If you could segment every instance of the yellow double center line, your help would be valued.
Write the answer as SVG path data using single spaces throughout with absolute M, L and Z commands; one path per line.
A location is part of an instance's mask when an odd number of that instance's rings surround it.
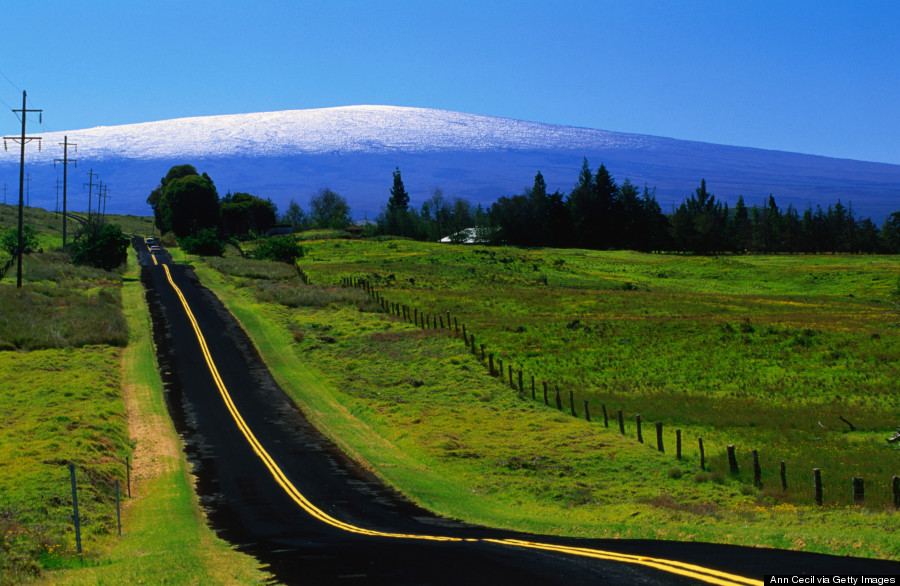
M 213 360 L 202 332 L 182 292 L 174 282 L 167 264 L 161 263 L 168 280 L 180 300 L 191 323 L 210 371 L 221 396 L 229 412 L 247 441 L 277 482 L 294 502 L 313 517 L 338 529 L 357 534 L 382 537 L 450 542 L 471 541 L 481 541 L 506 546 L 534 549 L 584 557 L 642 565 L 709 583 L 724 586 L 744 585 L 751 586 L 762 586 L 763 582 L 683 562 L 606 551 L 510 539 L 463 539 L 451 537 L 384 532 L 362 528 L 336 519 L 314 505 L 294 486 L 267 451 L 263 447 L 245 421 L 233 402 Z

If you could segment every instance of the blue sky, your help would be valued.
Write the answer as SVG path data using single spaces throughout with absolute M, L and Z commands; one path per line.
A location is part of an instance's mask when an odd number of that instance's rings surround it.
M 285 1 L 53 0 L 44 2 L 4 2 L 0 12 L 0 133 L 16 134 L 18 122 L 9 109 L 21 107 L 21 90 L 28 90 L 29 107 L 44 108 L 43 130 L 54 131 L 192 116 L 364 104 L 428 107 L 551 123 L 900 164 L 900 1 L 817 1 L 543 1 Z

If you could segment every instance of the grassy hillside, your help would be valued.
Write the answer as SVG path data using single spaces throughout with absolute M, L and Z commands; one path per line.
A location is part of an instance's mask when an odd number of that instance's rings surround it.
M 150 333 L 150 326 L 135 258 L 130 256 L 127 271 L 109 272 L 70 265 L 68 255 L 51 249 L 61 244 L 61 234 L 48 229 L 57 219 L 43 210 L 29 209 L 26 221 L 42 229 L 43 252 L 26 255 L 23 265 L 24 286 L 19 290 L 10 274 L 0 282 L 0 443 L 0 584 L 18 583 L 39 576 L 52 583 L 124 583 L 145 580 L 178 583 L 227 583 L 230 579 L 251 584 L 265 579 L 253 560 L 232 551 L 207 528 L 191 489 L 192 481 L 164 406 Z M 68 464 L 75 463 L 84 555 L 81 561 L 76 556 Z M 114 486 L 118 479 L 122 490 L 124 538 L 117 537 Z M 126 498 L 126 458 L 130 459 L 133 500 Z M 0 208 L 0 228 L 16 223 L 16 216 Z
M 897 450 L 884 441 L 896 425 L 897 402 L 890 392 L 896 376 L 897 322 L 895 295 L 900 265 L 895 257 L 774 257 L 690 258 L 579 251 L 492 249 L 414 243 L 325 240 L 306 242 L 307 256 L 298 263 L 317 285 L 303 286 L 292 271 L 241 259 L 210 261 L 220 272 L 200 271 L 251 331 L 283 385 L 348 450 L 415 499 L 441 513 L 483 523 L 571 535 L 709 540 L 896 559 L 897 515 L 890 510 L 888 483 L 896 470 Z M 386 298 L 446 319 L 447 311 L 505 364 L 526 370 L 524 393 L 486 374 L 485 363 L 466 349 L 455 332 L 422 327 L 374 310 L 368 295 L 336 286 L 344 277 L 367 278 Z M 626 435 L 603 425 L 599 404 L 626 413 Z M 851 476 L 866 478 L 867 508 L 851 507 Z M 825 483 L 825 507 L 813 505 L 812 467 L 821 468 Z M 742 473 L 732 477 L 724 456 L 726 444 L 736 444 Z M 761 489 L 753 486 L 750 450 L 757 449 L 763 469 Z M 653 423 L 663 421 L 667 453 L 656 452 Z M 674 458 L 674 429 L 683 430 L 684 458 Z M 636 442 L 634 415 L 643 416 L 645 445 Z M 696 437 L 704 437 L 707 470 L 700 470 Z M 788 490 L 782 491 L 778 463 L 786 461 Z M 544 405 L 540 382 L 550 382 L 550 406 Z M 562 388 L 563 412 L 556 410 L 552 390 Z M 590 400 L 593 422 L 583 421 L 583 400 Z M 577 417 L 569 416 L 568 390 L 574 391 Z M 530 373 L 537 375 L 537 401 L 531 398 Z M 840 416 L 857 426 L 852 433 Z

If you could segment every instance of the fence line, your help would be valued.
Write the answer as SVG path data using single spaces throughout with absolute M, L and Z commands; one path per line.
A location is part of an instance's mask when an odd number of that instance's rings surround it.
M 435 315 L 398 303 L 388 301 L 367 279 L 343 277 L 340 286 L 361 289 L 371 296 L 386 313 L 399 317 L 423 329 L 437 329 L 449 331 L 462 339 L 465 347 L 471 349 L 472 354 L 478 357 L 474 333 L 470 331 L 465 323 L 459 324 L 455 315 L 451 327 L 451 311 Z M 504 372 L 502 359 L 498 357 L 496 366 L 494 353 L 486 352 L 486 344 L 480 344 L 480 361 L 486 366 L 489 376 L 498 377 L 505 385 L 508 376 L 508 385 L 522 396 L 526 396 L 523 382 L 525 374 L 521 368 L 516 371 L 510 363 Z M 727 445 L 725 453 L 731 475 L 735 477 L 742 477 L 737 457 L 737 451 L 735 445 Z M 754 449 L 750 452 L 753 470 L 753 486 L 760 490 L 763 486 L 759 451 Z M 864 479 L 852 478 L 851 492 L 854 505 L 865 506 Z M 813 489 L 815 504 L 824 505 L 824 491 L 820 469 L 814 468 L 813 473 Z M 894 509 L 900 509 L 900 477 L 894 475 L 889 483 Z M 664 437 L 664 426 L 662 422 L 655 422 L 656 436 L 656 450 L 665 454 Z M 702 438 L 697 438 L 700 470 L 706 472 L 706 453 Z M 568 390 L 568 406 L 572 417 L 579 417 L 574 390 Z M 643 443 L 641 414 L 634 414 L 636 441 Z M 682 431 L 676 428 L 676 459 L 680 461 L 684 455 L 682 447 Z M 782 493 L 788 490 L 785 461 L 781 461 L 779 471 Z M 563 411 L 564 402 L 558 385 L 554 384 L 554 398 L 556 410 Z M 620 435 L 626 435 L 624 412 L 620 408 L 616 411 Z M 542 380 L 544 405 L 550 406 L 548 391 L 548 381 Z M 583 399 L 583 415 L 586 421 L 590 422 L 589 400 Z M 604 428 L 610 427 L 606 404 L 601 404 Z M 535 375 L 531 375 L 531 398 L 536 401 Z M 303 275 L 303 281 L 309 285 L 308 277 Z

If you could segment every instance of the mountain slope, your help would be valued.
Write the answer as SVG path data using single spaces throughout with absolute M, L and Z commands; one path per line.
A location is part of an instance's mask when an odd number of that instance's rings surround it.
M 246 191 L 273 199 L 283 210 L 291 198 L 304 205 L 317 189 L 328 186 L 349 199 L 355 218 L 374 217 L 388 198 L 394 168 L 399 166 L 414 204 L 426 200 L 437 186 L 448 196 L 458 195 L 476 203 L 489 204 L 500 196 L 522 192 L 540 169 L 551 190 L 569 191 L 586 156 L 593 169 L 603 162 L 620 184 L 627 177 L 636 185 L 654 187 L 664 210 L 689 195 L 704 177 L 711 191 L 732 204 L 741 193 L 749 205 L 763 202 L 771 192 L 781 206 L 831 205 L 839 198 L 846 204 L 851 201 L 857 215 L 870 216 L 878 223 L 888 214 L 900 208 L 900 166 L 848 160 L 521 121 L 438 110 L 381 106 L 346 107 L 189 118 L 44 134 L 44 151 L 28 150 L 32 204 L 54 209 L 55 182 L 62 169 L 53 167 L 53 158 L 61 157 L 63 134 L 78 145 L 79 168 L 70 168 L 70 208 L 87 209 L 87 192 L 79 185 L 92 168 L 111 189 L 107 212 L 149 214 L 145 198 L 172 164 L 190 163 L 211 175 L 223 195 L 227 191 Z M 8 185 L 10 204 L 18 185 L 17 158 L 10 152 L 0 158 L 0 180 Z

